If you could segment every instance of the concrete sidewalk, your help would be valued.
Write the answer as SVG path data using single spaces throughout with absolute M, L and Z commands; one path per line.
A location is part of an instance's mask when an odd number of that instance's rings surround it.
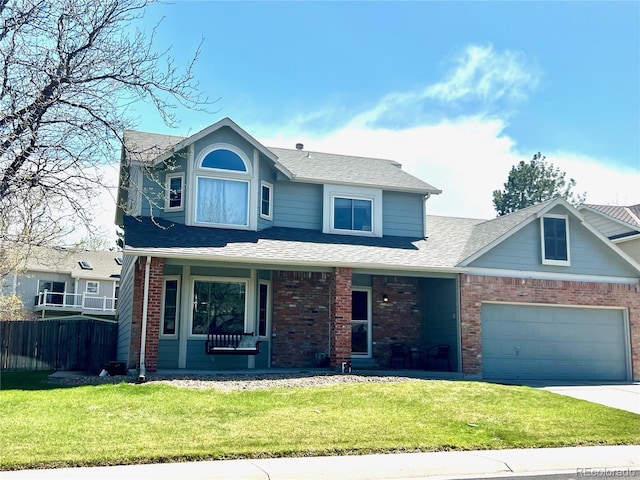
M 614 478 L 640 476 L 640 446 L 596 446 L 560 448 L 492 450 L 481 451 L 416 453 L 379 455 L 236 460 L 124 466 L 13 471 L 0 473 L 0 480 L 101 480 L 112 479 L 123 480 L 149 478 L 156 480 L 219 480 L 223 479 L 244 480 L 328 480 L 387 480 L 439 478 L 453 478 L 472 475 L 485 476 L 489 475 L 566 473 L 580 477 Z

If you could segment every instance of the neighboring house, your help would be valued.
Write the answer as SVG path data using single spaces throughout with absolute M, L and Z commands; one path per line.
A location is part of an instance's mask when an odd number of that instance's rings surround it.
M 613 206 L 605 205 L 583 204 L 578 207 L 578 209 L 588 222 L 589 222 L 614 243 L 622 250 L 637 261 L 640 262 L 640 204 L 629 206 Z
M 91 251 L 61 248 L 33 248 L 28 257 L 23 273 L 9 275 L 2 286 L 3 295 L 15 294 L 21 298 L 26 309 L 32 311 L 38 316 L 43 318 L 53 316 L 85 314 L 105 318 L 115 318 L 122 259 L 122 252 L 102 251 Z
M 124 260 L 118 312 L 120 321 L 118 360 L 142 372 L 170 369 L 211 370 L 265 368 L 301 368 L 322 365 L 325 357 L 333 369 L 351 361 L 355 367 L 389 367 L 392 342 L 410 345 L 412 367 L 449 369 L 469 377 L 626 380 L 640 376 L 640 265 L 593 228 L 576 209 L 560 198 L 491 220 L 427 216 L 428 197 L 441 191 L 404 171 L 396 161 L 306 151 L 300 143 L 293 150 L 265 147 L 228 118 L 186 138 L 127 131 L 124 135 L 129 154 L 122 157 L 119 205 L 127 205 L 128 215 L 119 209 L 116 222 L 124 228 Z M 448 362 L 425 363 L 428 347 L 441 344 L 449 346 Z

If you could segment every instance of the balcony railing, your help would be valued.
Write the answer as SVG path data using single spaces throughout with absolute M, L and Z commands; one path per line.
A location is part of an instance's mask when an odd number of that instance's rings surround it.
M 68 311 L 76 311 L 115 314 L 117 301 L 117 298 L 96 295 L 84 293 L 80 294 L 63 292 L 50 292 L 45 290 L 36 296 L 35 303 L 36 310 L 41 310 L 56 309 Z

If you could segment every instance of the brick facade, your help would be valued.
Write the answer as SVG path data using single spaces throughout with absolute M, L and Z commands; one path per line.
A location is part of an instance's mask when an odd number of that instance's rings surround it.
M 319 354 L 329 355 L 331 367 L 337 369 L 351 357 L 351 334 L 352 270 L 347 268 L 336 268 L 333 273 L 320 273 L 281 271 L 273 272 L 273 313 L 271 366 L 275 368 L 313 367 L 318 365 Z M 382 368 L 388 366 L 390 354 L 389 344 L 393 342 L 404 342 L 414 346 L 421 346 L 423 339 L 423 330 L 421 324 L 421 300 L 419 279 L 399 276 L 374 276 L 372 284 L 372 315 L 373 357 Z M 389 297 L 389 302 L 382 302 L 384 293 Z
M 374 276 L 372 286 L 372 315 L 373 319 L 372 332 L 374 344 L 373 349 L 373 356 L 380 367 L 388 367 L 390 362 L 390 343 L 397 342 L 406 343 L 412 347 L 420 347 L 424 344 L 421 314 L 422 308 L 421 292 L 419 286 L 419 279 L 410 277 L 390 276 Z M 388 297 L 388 303 L 382 300 L 385 293 Z
M 529 279 L 502 277 L 478 276 L 462 274 L 460 284 L 461 335 L 462 353 L 462 373 L 475 375 L 482 373 L 481 328 L 481 305 L 483 301 L 563 305 L 627 307 L 629 315 L 629 319 L 633 377 L 637 379 L 640 375 L 640 286 L 636 285 L 569 281 Z
M 352 312 L 352 269 L 342 267 L 338 267 L 334 269 L 331 286 L 331 300 L 330 349 L 329 353 L 330 359 L 330 366 L 336 368 L 340 367 L 342 363 L 351 359 L 351 338 L 352 332 L 351 328 Z
M 147 307 L 147 322 L 145 348 L 145 363 L 146 371 L 153 372 L 157 371 L 158 346 L 162 301 L 164 259 L 153 257 L 151 261 L 149 276 L 149 295 Z M 128 368 L 139 369 L 142 319 L 143 313 L 146 257 L 140 257 L 136 263 L 134 277 L 134 289 L 132 319 Z
M 273 318 L 272 325 L 271 366 L 276 368 L 315 367 L 317 355 L 329 355 L 330 307 L 330 298 L 333 275 L 329 273 L 277 271 L 273 273 Z

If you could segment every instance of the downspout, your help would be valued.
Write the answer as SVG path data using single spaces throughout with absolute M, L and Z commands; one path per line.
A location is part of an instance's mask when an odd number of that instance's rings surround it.
M 427 211 L 426 204 L 429 199 L 431 195 L 431 193 L 427 193 L 424 198 L 423 203 L 423 238 L 427 238 L 428 237 L 427 232 Z
M 138 383 L 143 383 L 146 379 L 145 350 L 146 342 L 146 334 L 148 310 L 148 304 L 149 282 L 150 273 L 151 257 L 147 255 L 146 259 L 144 285 L 142 321 L 141 330 L 140 358 L 139 360 L 140 368 L 138 379 Z

